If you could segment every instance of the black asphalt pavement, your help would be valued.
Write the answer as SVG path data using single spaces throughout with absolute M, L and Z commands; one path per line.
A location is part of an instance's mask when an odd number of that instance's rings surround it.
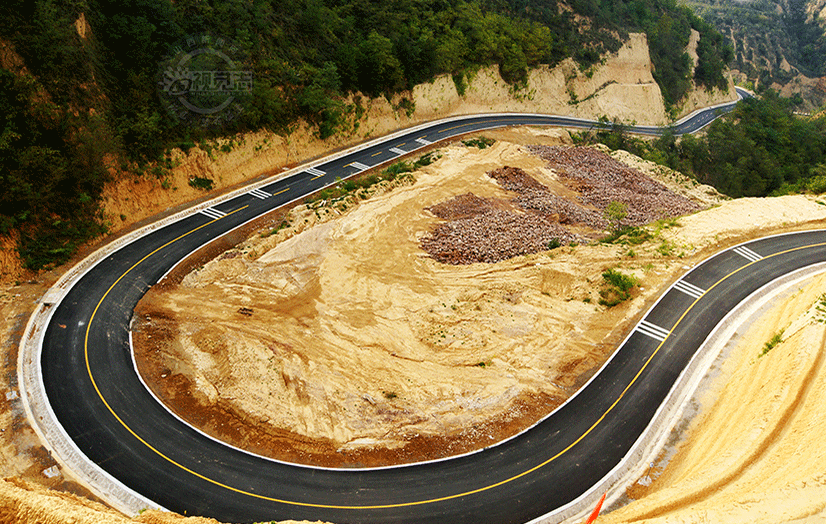
M 163 227 L 109 255 L 81 278 L 55 310 L 43 342 L 42 367 L 49 400 L 61 424 L 86 456 L 129 487 L 170 510 L 213 517 L 229 523 L 297 519 L 368 523 L 523 523 L 572 501 L 607 474 L 623 457 L 644 429 L 699 345 L 728 311 L 759 287 L 792 270 L 826 260 L 826 231 L 815 231 L 760 239 L 722 252 L 690 271 L 650 310 L 598 375 L 566 404 L 533 429 L 502 444 L 453 460 L 378 470 L 329 470 L 282 464 L 240 452 L 205 437 L 170 415 L 146 390 L 135 373 L 129 345 L 129 325 L 136 302 L 169 268 L 201 245 L 259 215 L 345 176 L 448 137 L 491 127 L 526 124 L 573 126 L 568 118 L 513 115 L 504 117 L 478 117 L 441 125 L 316 166 L 289 179 L 276 182 Z M 709 115 L 698 115 L 697 126 L 705 125 Z

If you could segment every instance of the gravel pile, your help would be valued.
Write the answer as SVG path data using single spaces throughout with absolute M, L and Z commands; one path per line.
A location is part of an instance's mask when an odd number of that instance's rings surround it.
M 522 209 L 534 211 L 546 216 L 546 218 L 563 224 L 583 224 L 602 231 L 608 225 L 601 212 L 584 207 L 570 200 L 556 195 L 548 188 L 536 180 L 521 169 L 506 166 L 490 172 L 487 175 L 496 180 L 503 188 L 521 194 L 514 200 Z
M 661 218 L 678 216 L 699 210 L 700 206 L 688 199 L 673 192 L 644 174 L 617 161 L 608 155 L 594 149 L 586 147 L 569 148 L 552 146 L 528 146 L 531 152 L 549 162 L 549 167 L 554 169 L 570 188 L 580 193 L 580 201 L 592 206 L 603 212 L 612 201 L 624 202 L 628 208 L 628 213 L 622 224 L 633 226 L 641 225 Z
M 472 193 L 465 193 L 445 202 L 426 208 L 438 217 L 445 220 L 455 220 L 473 217 L 490 211 L 494 209 L 493 203 L 490 200 L 476 196 Z
M 585 225 L 599 232 L 604 231 L 608 225 L 603 213 L 611 202 L 618 201 L 627 204 L 627 215 L 622 224 L 632 226 L 641 225 L 660 218 L 682 215 L 697 210 L 699 206 L 639 172 L 594 149 L 581 147 L 573 148 L 541 146 L 530 146 L 531 152 L 548 161 L 568 187 L 579 193 L 578 202 L 558 196 L 520 168 L 504 167 L 487 173 L 505 189 L 518 194 L 511 202 L 519 209 L 508 209 L 508 204 L 467 193 L 429 208 L 436 216 L 448 221 L 439 225 L 421 240 L 421 247 L 439 262 L 450 264 L 493 263 L 521 255 L 544 251 L 553 246 L 581 242 L 584 238 L 569 231 L 563 224 Z
M 566 244 L 579 239 L 564 227 L 534 213 L 521 213 L 498 209 L 493 209 L 473 217 L 460 219 L 438 225 L 431 234 L 422 239 L 421 244 L 423 249 L 439 262 L 456 265 L 480 262 L 493 263 L 521 255 L 548 250 L 553 241 Z

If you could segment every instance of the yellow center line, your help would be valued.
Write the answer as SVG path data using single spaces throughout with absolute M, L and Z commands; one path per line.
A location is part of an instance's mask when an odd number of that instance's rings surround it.
M 644 372 L 676 328 L 699 301 L 713 289 L 732 276 L 758 262 L 799 250 L 826 246 L 826 242 L 798 247 L 768 255 L 757 261 L 750 262 L 727 274 L 711 286 L 684 311 L 677 321 L 630 382 L 616 399 L 606 410 L 582 435 L 556 454 L 537 465 L 518 474 L 498 482 L 472 490 L 442 497 L 401 503 L 377 505 L 340 505 L 299 502 L 261 495 L 230 486 L 199 473 L 183 465 L 159 451 L 133 431 L 115 412 L 104 398 L 95 381 L 90 367 L 88 351 L 88 341 L 92 323 L 99 308 L 112 289 L 131 271 L 155 253 L 208 225 L 220 219 L 216 219 L 184 234 L 156 249 L 137 262 L 119 277 L 109 288 L 100 300 L 94 310 L 87 325 L 84 347 L 87 371 L 96 392 L 108 410 L 125 429 L 149 449 L 171 464 L 205 481 L 233 492 L 255 498 L 288 505 L 328 509 L 361 510 L 399 508 L 430 504 L 459 498 L 484 492 L 512 482 L 532 473 L 552 463 L 586 438 L 609 415 Z M 245 208 L 245 206 L 226 215 L 226 217 Z
M 290 188 L 288 187 L 278 192 L 273 194 L 273 196 L 276 196 L 286 192 L 290 190 Z M 315 177 L 318 178 L 325 175 L 320 175 L 319 177 Z M 242 209 L 237 210 L 235 211 L 239 211 L 244 208 L 240 208 Z M 173 242 L 178 240 L 179 239 L 175 239 Z M 316 178 L 312 179 L 315 180 L 315 179 Z

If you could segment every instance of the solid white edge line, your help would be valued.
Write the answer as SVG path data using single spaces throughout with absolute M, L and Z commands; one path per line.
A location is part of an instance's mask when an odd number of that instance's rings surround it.
M 826 262 L 819 262 L 783 275 L 765 284 L 732 308 L 710 333 L 683 370 L 644 431 L 623 459 L 604 477 L 585 493 L 568 504 L 530 521 L 525 524 L 577 524 L 590 514 L 603 493 L 608 493 L 603 508 L 608 509 L 625 495 L 626 488 L 636 482 L 648 468 L 648 464 L 658 456 L 671 434 L 671 430 L 681 419 L 688 403 L 702 379 L 730 340 L 736 336 L 738 327 L 756 313 L 766 304 L 799 283 L 826 271 Z
M 22 344 L 31 351 L 26 351 L 21 347 L 18 357 L 18 385 L 25 410 L 32 427 L 49 454 L 60 466 L 62 474 L 70 477 L 122 513 L 135 515 L 146 509 L 169 510 L 130 488 L 89 459 L 80 449 L 58 421 L 45 393 L 41 361 L 43 337 L 55 311 L 55 307 L 44 308 L 42 301 L 29 318 Z
M 185 220 L 202 209 L 225 202 L 242 195 L 251 189 L 263 187 L 298 175 L 306 170 L 306 163 L 287 171 L 276 174 L 201 203 L 142 227 L 101 246 L 64 273 L 58 280 L 43 296 L 40 303 L 32 313 L 21 341 L 18 356 L 18 385 L 22 402 L 30 423 L 43 444 L 56 460 L 63 465 L 63 469 L 101 498 L 127 514 L 134 514 L 148 506 L 131 504 L 134 492 L 114 478 L 114 483 L 121 494 L 106 493 L 98 478 L 86 474 L 84 466 L 96 469 L 98 474 L 112 478 L 85 457 L 83 463 L 71 461 L 71 457 L 63 457 L 57 447 L 77 449 L 55 417 L 44 391 L 43 377 L 40 371 L 40 355 L 42 339 L 46 326 L 40 324 L 47 320 L 44 316 L 47 309 L 52 309 L 63 300 L 73 285 L 112 253 L 144 236 L 173 223 Z M 399 137 L 448 123 L 466 121 L 479 118 L 518 117 L 566 118 L 584 125 L 592 125 L 599 122 L 563 115 L 555 115 L 536 113 L 489 113 L 473 115 L 460 115 L 423 123 L 353 146 L 323 158 L 311 167 L 331 162 L 361 150 L 380 145 Z M 595 378 L 596 374 L 561 405 L 535 424 L 501 443 L 517 437 L 543 421 L 574 398 Z M 705 110 L 726 106 L 735 102 L 728 102 L 695 111 L 670 125 L 679 125 Z M 55 424 L 60 430 L 49 432 L 58 441 L 65 437 L 71 443 L 51 442 L 43 428 Z M 36 362 L 36 377 L 26 377 L 32 362 Z M 597 373 L 606 367 L 614 357 L 616 350 L 603 364 Z M 569 127 L 564 125 L 538 124 L 524 124 L 532 126 Z M 774 234 L 764 238 L 771 238 L 800 232 Z M 493 129 L 507 126 L 505 123 L 485 127 Z M 139 499 L 154 503 L 137 493 Z M 656 300 L 655 305 L 664 297 L 664 293 Z M 754 241 L 749 239 L 740 245 L 744 245 Z M 623 342 L 632 335 L 633 329 Z M 250 221 L 267 214 L 263 213 Z M 454 134 L 443 140 L 452 139 Z M 300 200 L 303 196 L 289 202 Z

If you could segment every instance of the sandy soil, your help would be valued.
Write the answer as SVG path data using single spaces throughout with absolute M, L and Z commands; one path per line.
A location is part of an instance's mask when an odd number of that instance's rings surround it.
M 638 500 L 601 518 L 602 523 L 651 522 L 687 523 L 704 522 L 733 523 L 826 522 L 826 453 L 821 443 L 826 424 L 822 416 L 822 407 L 826 401 L 826 365 L 823 360 L 826 334 L 826 275 L 810 279 L 790 296 L 778 301 L 742 334 L 710 387 L 699 395 L 701 414 L 693 422 L 677 453 L 664 469 L 658 463 L 650 474 L 655 480 L 646 477 L 630 491 Z M 782 330 L 783 341 L 763 356 L 764 345 Z
M 325 465 L 375 465 L 438 458 L 490 445 L 530 425 L 568 397 L 601 364 L 623 334 L 627 325 L 675 273 L 675 261 L 704 245 L 666 239 L 662 230 L 652 232 L 656 240 L 644 246 L 590 245 L 563 248 L 493 264 L 450 266 L 437 263 L 423 252 L 418 241 L 439 222 L 426 208 L 465 193 L 503 201 L 512 196 L 485 173 L 505 165 L 524 169 L 541 182 L 573 197 L 543 160 L 527 152 L 526 143 L 556 144 L 566 140 L 564 133 L 522 129 L 489 134 L 498 140 L 490 149 L 480 150 L 457 143 L 439 151 L 442 159 L 416 173 L 416 183 L 374 197 L 326 223 L 316 209 L 297 208 L 288 222 L 295 225 L 267 238 L 256 237 L 189 274 L 179 286 L 163 286 L 150 292 L 137 308 L 134 337 L 144 378 L 185 417 L 217 436 L 277 458 Z M 597 305 L 603 270 L 619 266 L 643 281 L 633 300 L 610 309 Z M 689 194 L 710 200 L 709 189 L 658 171 L 659 178 Z

